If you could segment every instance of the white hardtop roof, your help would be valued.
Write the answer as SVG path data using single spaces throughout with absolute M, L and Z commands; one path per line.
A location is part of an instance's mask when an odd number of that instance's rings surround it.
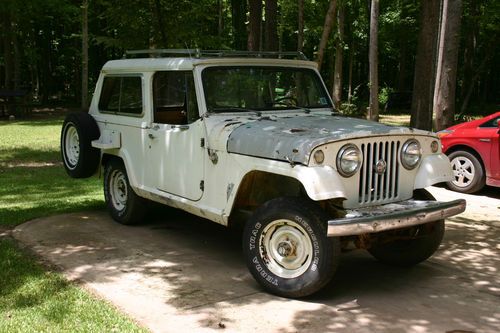
M 177 58 L 166 58 L 145 58 L 127 59 L 113 60 L 106 62 L 102 69 L 103 73 L 116 72 L 150 72 L 162 70 L 191 70 L 198 65 L 214 65 L 223 66 L 244 65 L 273 66 L 296 67 L 317 68 L 317 63 L 312 61 L 283 59 L 255 58 L 227 58 L 223 57 L 211 58 L 191 58 L 187 57 Z

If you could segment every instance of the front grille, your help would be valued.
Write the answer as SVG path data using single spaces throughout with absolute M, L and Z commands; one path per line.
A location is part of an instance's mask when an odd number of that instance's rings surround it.
M 363 164 L 360 171 L 359 192 L 359 204 L 365 204 L 375 202 L 379 203 L 393 200 L 398 197 L 398 191 L 399 169 L 398 156 L 401 145 L 401 141 L 395 140 L 393 141 L 384 141 L 362 144 L 361 149 L 363 156 Z M 384 161 L 386 164 L 385 172 L 378 174 L 375 169 L 378 161 Z

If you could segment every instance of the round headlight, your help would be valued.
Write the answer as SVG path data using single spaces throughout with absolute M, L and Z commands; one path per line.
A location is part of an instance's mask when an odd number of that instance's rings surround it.
M 355 174 L 359 169 L 362 163 L 362 156 L 360 151 L 358 147 L 353 144 L 347 144 L 341 148 L 338 154 L 336 159 L 337 169 L 341 175 L 345 177 L 349 177 Z
M 401 162 L 404 167 L 409 170 L 413 169 L 417 166 L 421 159 L 421 155 L 422 155 L 420 143 L 416 139 L 411 139 L 406 141 L 402 148 L 401 153 Z

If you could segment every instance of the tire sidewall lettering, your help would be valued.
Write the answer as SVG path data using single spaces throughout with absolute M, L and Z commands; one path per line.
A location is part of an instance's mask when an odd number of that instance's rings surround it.
M 313 259 L 311 265 L 311 269 L 312 271 L 316 271 L 319 263 L 320 261 L 320 247 L 318 239 L 315 233 L 310 224 L 306 222 L 303 218 L 297 215 L 296 215 L 294 219 L 298 223 L 305 229 L 309 236 L 310 236 L 313 248 Z

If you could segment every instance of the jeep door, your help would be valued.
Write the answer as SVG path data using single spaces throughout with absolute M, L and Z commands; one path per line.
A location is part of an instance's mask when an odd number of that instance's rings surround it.
M 146 152 L 149 170 L 146 174 L 146 186 L 155 188 L 160 191 L 176 195 L 194 201 L 200 199 L 203 193 L 204 167 L 204 149 L 201 143 L 204 136 L 204 126 L 199 116 L 194 85 L 193 75 L 191 71 L 161 71 L 154 74 L 152 82 L 152 95 L 153 99 L 152 108 L 152 122 L 148 131 Z

